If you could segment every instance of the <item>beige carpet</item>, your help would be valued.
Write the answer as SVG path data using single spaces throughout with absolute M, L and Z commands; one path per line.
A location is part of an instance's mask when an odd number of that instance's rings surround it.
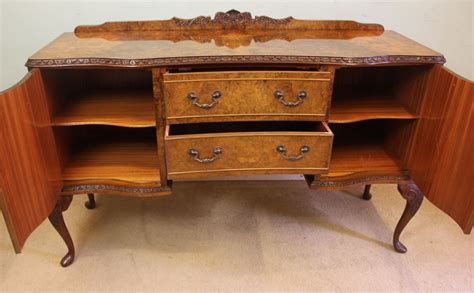
M 405 204 L 394 185 L 374 185 L 372 201 L 360 200 L 361 188 L 335 192 L 310 191 L 303 181 L 267 182 L 199 182 L 175 183 L 173 196 L 153 199 L 139 199 L 99 195 L 97 210 L 84 209 L 85 196 L 76 196 L 65 217 L 77 249 L 76 261 L 70 268 L 62 269 L 58 262 L 67 249 L 48 222 L 43 223 L 30 237 L 22 254 L 14 255 L 3 220 L 0 225 L 0 292 L 19 291 L 223 291 L 366 291 L 370 290 L 399 291 L 473 291 L 474 243 L 472 235 L 464 235 L 454 222 L 426 200 L 418 213 L 401 236 L 409 251 L 404 255 L 394 252 L 390 243 L 393 231 Z

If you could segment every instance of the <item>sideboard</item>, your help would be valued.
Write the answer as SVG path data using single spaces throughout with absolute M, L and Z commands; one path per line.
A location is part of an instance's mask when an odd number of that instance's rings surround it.
M 364 186 L 363 199 L 371 199 L 370 184 L 394 183 L 407 203 L 392 237 L 396 252 L 404 253 L 408 249 L 399 241 L 401 232 L 420 207 L 424 196 L 456 221 L 465 233 L 470 233 L 474 220 L 474 160 L 473 83 L 458 76 L 443 67 L 445 59 L 442 55 L 378 24 L 363 24 L 352 21 L 297 20 L 291 17 L 279 19 L 232 10 L 207 17 L 153 21 L 107 22 L 101 25 L 78 26 L 73 33 L 64 33 L 27 60 L 28 75 L 15 86 L 0 94 L 0 202 L 15 251 L 19 254 L 32 231 L 48 218 L 68 246 L 68 252 L 60 262 L 63 267 L 74 262 L 75 249 L 63 217 L 75 194 L 88 194 L 87 208 L 95 208 L 95 193 L 142 197 L 171 195 L 173 181 L 208 177 L 265 174 L 303 174 L 310 189 L 340 189 L 357 185 Z

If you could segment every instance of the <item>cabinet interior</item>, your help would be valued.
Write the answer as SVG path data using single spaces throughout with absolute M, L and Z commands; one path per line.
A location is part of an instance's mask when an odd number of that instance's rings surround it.
M 160 182 L 160 161 L 157 155 L 158 149 L 156 131 L 156 112 L 154 99 L 152 74 L 150 70 L 124 69 L 46 69 L 42 73 L 50 103 L 51 119 L 61 160 L 64 180 L 115 179 L 133 182 Z M 415 127 L 423 94 L 424 79 L 431 65 L 407 66 L 347 67 L 336 70 L 331 107 L 329 111 L 329 127 L 335 134 L 329 176 L 360 172 L 403 172 L 409 134 Z M 321 122 L 293 121 L 250 121 L 246 122 L 197 123 L 170 125 L 166 135 L 188 135 L 204 133 L 246 132 L 315 132 L 328 132 Z M 246 67 L 235 68 L 227 66 L 209 69 L 210 71 L 229 70 L 280 70 L 283 68 Z M 170 72 L 205 71 L 203 67 L 191 68 L 173 68 Z M 311 68 L 306 70 L 318 70 L 319 67 Z
M 330 166 L 330 175 L 336 176 L 339 174 L 365 172 L 372 172 L 375 170 L 379 172 L 402 172 L 405 168 L 401 155 L 400 149 L 393 144 L 394 139 L 401 141 L 397 134 L 413 124 L 413 121 L 398 120 L 373 120 L 344 124 L 331 124 L 330 127 L 334 134 L 334 139 L 333 148 Z
M 334 84 L 332 101 L 329 119 L 330 123 L 346 123 L 374 119 L 414 119 L 418 118 L 424 80 L 427 72 L 431 69 L 432 65 L 417 65 L 411 66 L 347 67 L 336 70 Z
M 150 70 L 122 69 L 50 69 L 41 71 L 49 99 L 49 110 L 62 170 L 63 181 L 93 180 L 91 181 L 118 180 L 136 183 L 149 183 L 160 184 L 160 164 L 157 154 L 156 120 L 153 90 L 152 74 Z
M 406 169 L 405 163 L 410 143 L 408 139 L 415 130 L 420 113 L 420 108 L 424 92 L 424 87 L 427 74 L 432 67 L 431 65 L 408 66 L 347 67 L 336 70 L 331 107 L 329 115 L 329 126 L 334 134 L 334 141 L 329 176 L 338 176 L 361 172 L 375 172 L 403 173 Z
M 119 180 L 136 183 L 160 183 L 160 164 L 157 154 L 157 144 L 155 128 L 127 128 L 123 127 L 87 125 L 88 126 L 55 127 L 54 132 L 57 146 L 59 151 L 63 177 L 64 181 L 85 180 Z
M 97 125 L 111 125 L 129 127 L 148 127 L 155 126 L 155 112 L 153 94 L 152 71 L 131 69 L 124 70 L 108 69 L 52 69 L 43 71 L 43 76 L 49 86 L 51 122 L 56 126 Z

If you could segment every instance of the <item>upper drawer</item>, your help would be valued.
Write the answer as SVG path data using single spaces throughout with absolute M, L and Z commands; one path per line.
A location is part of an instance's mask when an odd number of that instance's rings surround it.
M 332 72 L 272 71 L 239 71 L 237 72 L 210 72 L 188 73 L 169 73 L 164 75 L 164 85 L 166 101 L 167 122 L 174 123 L 215 121 L 258 120 L 324 120 L 326 115 L 332 89 Z

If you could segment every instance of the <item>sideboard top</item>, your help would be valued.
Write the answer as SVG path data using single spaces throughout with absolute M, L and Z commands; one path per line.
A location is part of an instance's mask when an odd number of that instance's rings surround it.
M 201 16 L 191 19 L 173 18 L 169 20 L 156 21 L 110 22 L 95 26 L 78 26 L 73 33 L 64 33 L 51 43 L 29 58 L 26 65 L 30 67 L 69 67 L 84 66 L 117 67 L 141 67 L 212 64 L 332 64 L 345 66 L 356 65 L 445 63 L 444 56 L 393 31 L 385 31 L 382 25 L 374 24 L 363 24 L 352 21 L 332 21 L 298 20 L 291 17 L 278 19 L 262 16 L 253 17 L 247 12 L 232 11 L 217 13 L 214 18 Z

